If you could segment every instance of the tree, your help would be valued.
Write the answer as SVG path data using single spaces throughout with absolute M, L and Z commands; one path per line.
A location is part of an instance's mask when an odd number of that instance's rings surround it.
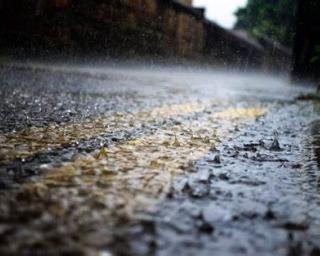
M 257 37 L 266 36 L 271 38 L 279 42 L 288 47 L 292 47 L 295 28 L 296 0 L 248 0 L 247 6 L 240 8 L 236 11 L 237 23 L 236 21 L 235 29 L 240 29 L 247 30 L 253 37 Z

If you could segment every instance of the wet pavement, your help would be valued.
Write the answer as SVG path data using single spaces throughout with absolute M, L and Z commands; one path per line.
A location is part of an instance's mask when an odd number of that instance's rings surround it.
M 0 66 L 0 201 L 0 255 L 253 255 L 320 255 L 320 134 L 319 103 L 312 101 L 298 101 L 296 97 L 313 89 L 289 84 L 286 77 L 210 69 L 145 66 L 77 65 L 14 64 Z

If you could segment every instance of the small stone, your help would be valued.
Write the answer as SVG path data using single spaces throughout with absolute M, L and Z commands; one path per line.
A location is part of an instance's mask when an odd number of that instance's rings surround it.
M 274 213 L 271 209 L 268 209 L 266 213 L 265 214 L 264 218 L 268 220 L 272 220 L 276 218 L 275 214 Z
M 214 158 L 214 161 L 216 164 L 220 164 L 221 162 L 221 160 L 220 155 L 216 155 Z
M 210 224 L 204 221 L 199 225 L 199 231 L 207 234 L 212 234 L 214 231 L 214 227 Z
M 224 180 L 226 181 L 230 179 L 228 174 L 226 173 L 222 173 L 219 175 L 219 179 Z

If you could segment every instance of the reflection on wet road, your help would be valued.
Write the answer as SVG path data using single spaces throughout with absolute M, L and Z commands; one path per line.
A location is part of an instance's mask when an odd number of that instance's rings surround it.
M 1 67 L 1 95 L 4 100 L 1 104 L 0 147 L 0 250 L 1 254 L 142 255 L 212 255 L 212 251 L 219 255 L 320 255 L 319 134 L 318 111 L 316 103 L 295 101 L 295 96 L 306 89 L 289 85 L 284 78 L 269 77 L 262 74 L 241 74 L 232 72 L 174 69 L 131 68 L 71 67 L 34 65 L 30 66 L 15 65 L 14 67 Z

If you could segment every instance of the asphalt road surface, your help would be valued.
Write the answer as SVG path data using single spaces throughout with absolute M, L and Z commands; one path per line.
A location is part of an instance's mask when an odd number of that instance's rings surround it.
M 105 65 L 22 64 L 15 63 L 0 66 L 0 255 L 267 255 L 320 255 L 320 103 L 313 101 L 300 101 L 295 98 L 314 89 L 289 84 L 286 77 L 189 67 L 133 65 Z

